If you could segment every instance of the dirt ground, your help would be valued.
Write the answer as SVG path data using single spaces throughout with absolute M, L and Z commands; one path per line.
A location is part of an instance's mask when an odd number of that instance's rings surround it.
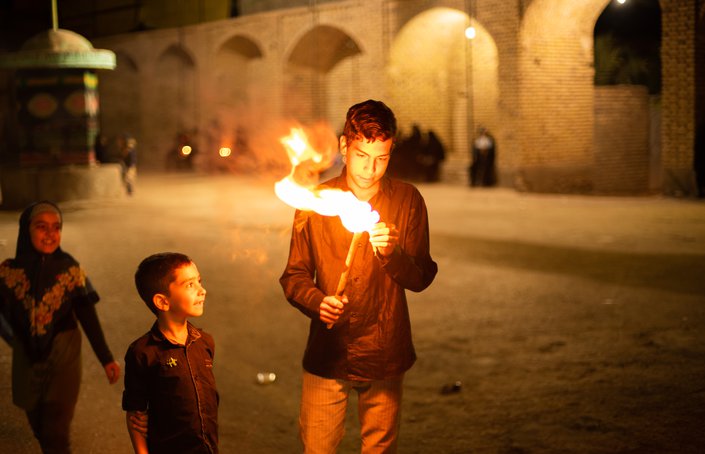
M 403 453 L 705 453 L 705 202 L 659 198 L 611 198 L 523 194 L 504 189 L 481 190 L 439 185 L 419 185 L 430 211 L 432 255 L 440 267 L 436 280 L 424 293 L 408 295 L 418 359 L 406 378 L 399 452 Z M 154 318 L 136 296 L 132 279 L 135 267 L 144 256 L 165 249 L 188 253 L 198 264 L 208 291 L 205 315 L 194 322 L 214 335 L 217 345 L 215 372 L 220 393 L 220 445 L 222 453 L 300 453 L 297 437 L 298 399 L 307 320 L 284 300 L 278 281 L 286 259 L 293 211 L 275 198 L 270 181 L 258 181 L 229 176 L 140 175 L 135 198 L 119 200 L 65 203 L 64 248 L 80 260 L 103 298 L 97 307 L 111 348 L 121 361 L 129 343 L 148 330 Z M 123 384 L 109 386 L 97 361 L 84 339 L 84 378 L 72 431 L 76 453 L 130 453 L 120 402 Z M 0 453 L 38 453 L 23 413 L 10 403 L 11 351 L 2 343 L 0 353 Z M 18 212 L 0 212 L 0 255 L 14 256 Z M 348 428 L 340 453 L 359 453 L 354 406 L 349 409 Z M 278 379 L 270 385 L 256 385 L 256 373 L 274 371 Z M 459 393 L 440 394 L 442 386 L 461 381 Z

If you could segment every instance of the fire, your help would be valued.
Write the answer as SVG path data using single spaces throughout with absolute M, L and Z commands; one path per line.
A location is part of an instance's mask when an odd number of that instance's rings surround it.
M 285 203 L 295 208 L 306 211 L 313 211 L 325 216 L 339 216 L 345 228 L 354 233 L 369 231 L 379 220 L 379 214 L 371 208 L 369 203 L 358 200 L 351 192 L 338 189 L 315 189 L 315 184 L 325 157 L 311 146 L 302 128 L 292 128 L 290 135 L 281 139 L 281 143 L 285 146 L 292 165 L 292 171 L 288 176 L 275 184 L 275 193 Z

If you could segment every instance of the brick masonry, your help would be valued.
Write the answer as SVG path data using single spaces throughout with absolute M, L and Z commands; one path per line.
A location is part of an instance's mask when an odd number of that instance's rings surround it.
M 497 139 L 499 184 L 519 189 L 559 192 L 589 192 L 598 187 L 609 187 L 608 182 L 593 180 L 600 147 L 607 145 L 594 142 L 601 112 L 594 103 L 600 98 L 593 85 L 593 25 L 610 0 L 391 0 L 292 2 L 240 1 L 241 17 L 183 27 L 107 37 L 95 40 L 96 47 L 113 49 L 118 55 L 118 70 L 103 74 L 100 84 L 104 131 L 112 135 L 129 128 L 140 138 L 140 164 L 146 168 L 160 168 L 173 148 L 177 131 L 190 131 L 203 156 L 214 154 L 214 145 L 246 143 L 251 158 L 262 168 L 280 169 L 282 162 L 276 135 L 287 121 L 294 119 L 304 122 L 325 119 L 336 133 L 340 130 L 348 105 L 366 98 L 384 99 L 397 112 L 402 132 L 408 132 L 412 124 L 435 131 L 445 145 L 448 157 L 443 173 L 445 181 L 465 184 L 469 141 L 479 123 L 489 127 Z M 677 195 L 692 194 L 693 131 L 696 109 L 695 26 L 701 0 L 660 0 L 663 27 L 662 48 L 663 75 L 661 147 L 662 193 Z M 468 41 L 461 34 L 471 21 L 478 31 L 476 40 Z M 639 176 L 648 162 L 638 162 Z

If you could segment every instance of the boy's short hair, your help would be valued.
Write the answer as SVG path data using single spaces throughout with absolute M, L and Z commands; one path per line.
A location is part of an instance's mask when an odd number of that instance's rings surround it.
M 151 311 L 156 315 L 159 313 L 153 301 L 154 294 L 163 294 L 169 296 L 169 285 L 176 279 L 175 272 L 176 270 L 193 262 L 189 257 L 182 253 L 170 252 L 164 252 L 151 255 L 143 260 L 139 265 L 135 274 L 135 285 L 140 296 Z
M 357 104 L 350 107 L 347 113 L 343 132 L 347 145 L 353 141 L 365 139 L 368 141 L 385 141 L 389 139 L 395 140 L 397 132 L 397 125 L 395 116 L 391 109 L 382 102 L 371 99 Z

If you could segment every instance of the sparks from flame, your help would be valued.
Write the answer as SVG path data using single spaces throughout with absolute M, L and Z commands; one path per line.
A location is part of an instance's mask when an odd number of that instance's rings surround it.
M 335 189 L 316 189 L 298 183 L 295 174 L 298 166 L 305 166 L 309 160 L 316 164 L 322 162 L 323 156 L 310 145 L 305 133 L 301 128 L 292 128 L 290 135 L 282 138 L 281 142 L 286 149 L 292 164 L 292 171 L 288 176 L 275 184 L 275 193 L 285 203 L 295 208 L 305 211 L 312 211 L 325 216 L 339 216 L 344 227 L 354 233 L 369 231 L 379 220 L 379 212 L 373 211 L 369 203 L 358 200 L 352 192 Z

